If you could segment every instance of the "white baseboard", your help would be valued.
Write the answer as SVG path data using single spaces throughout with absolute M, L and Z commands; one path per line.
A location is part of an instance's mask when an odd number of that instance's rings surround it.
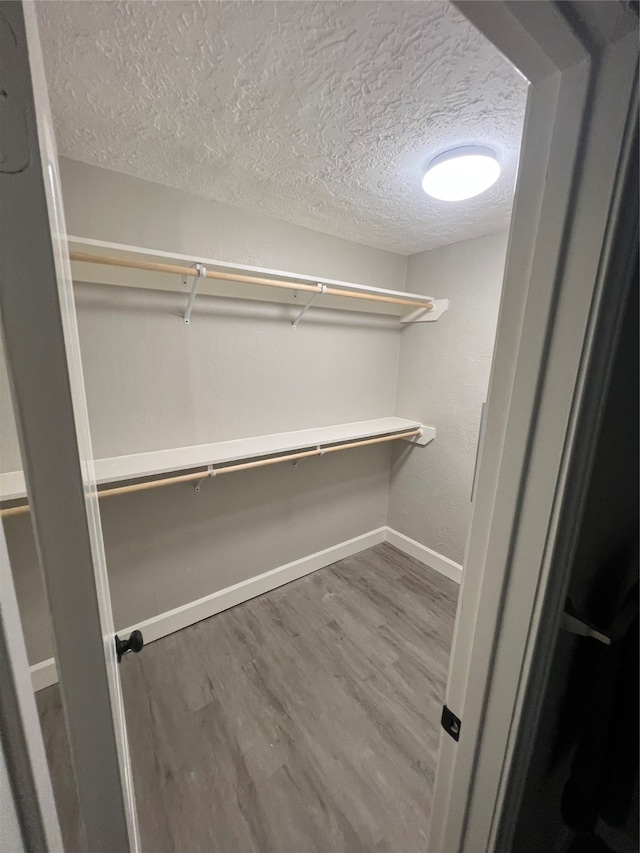
M 383 542 L 387 542 L 430 568 L 460 584 L 463 567 L 392 528 L 382 527 L 259 575 L 149 619 L 118 632 L 127 635 L 136 628 L 142 631 L 147 644 L 220 612 Z M 52 658 L 30 667 L 33 688 L 36 692 L 58 682 L 55 660 Z
M 200 599 L 189 603 L 117 632 L 126 635 L 135 629 L 141 630 L 146 643 L 151 642 L 248 600 L 385 541 L 387 528 L 382 527 L 241 582 Z M 34 665 L 30 669 L 34 692 L 58 682 L 55 662 L 53 658 Z
M 462 566 L 401 533 L 387 526 L 385 540 L 390 544 L 429 567 L 459 584 L 461 583 L 463 570 Z
M 382 527 L 244 581 L 135 625 L 122 631 L 126 635 L 136 628 L 142 631 L 146 642 L 151 642 L 215 614 L 318 570 L 375 545 L 385 541 L 386 529 Z
M 51 658 L 38 663 L 30 667 L 31 680 L 34 692 L 38 691 L 57 683 L 58 679 L 55 658 Z

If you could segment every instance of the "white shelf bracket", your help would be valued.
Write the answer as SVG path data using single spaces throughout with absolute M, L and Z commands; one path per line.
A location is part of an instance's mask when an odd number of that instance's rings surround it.
M 206 267 L 199 263 L 197 263 L 193 265 L 194 267 L 194 278 L 190 294 L 188 300 L 184 316 L 184 323 L 188 326 L 190 323 L 190 319 L 197 292 L 199 282 L 201 278 L 206 277 Z M 183 285 L 187 286 L 187 276 L 183 276 Z
M 421 425 L 418 435 L 402 439 L 404 441 L 410 444 L 425 446 L 435 439 L 436 435 L 436 429 L 432 427 Z
M 292 330 L 296 330 L 300 322 L 311 305 L 317 296 L 326 293 L 327 286 L 321 283 L 317 283 L 319 290 L 312 294 L 310 298 L 303 308 L 299 313 L 292 323 Z
M 213 465 L 207 465 L 207 474 L 200 480 L 198 480 L 195 486 L 195 491 L 199 493 L 201 490 L 202 484 L 208 479 L 216 476 L 216 472 L 214 469 Z
M 449 308 L 449 299 L 435 299 L 431 310 L 421 308 L 406 315 L 400 319 L 400 324 L 411 324 L 429 322 L 437 322 Z

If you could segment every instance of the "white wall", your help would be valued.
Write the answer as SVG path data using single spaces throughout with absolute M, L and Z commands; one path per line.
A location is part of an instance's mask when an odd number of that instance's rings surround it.
M 397 254 L 364 246 L 157 184 L 61 157 L 60 166 L 68 234 L 82 236 L 247 264 L 268 267 L 404 290 L 407 258 Z
M 393 415 L 400 339 L 399 325 L 384 317 L 353 312 L 317 311 L 294 333 L 287 321 L 295 308 L 278 304 L 202 297 L 190 327 L 183 325 L 184 294 L 78 283 L 75 294 L 95 456 L 99 457 Z M 201 492 L 180 486 L 104 501 L 101 506 L 116 625 L 121 628 L 386 524 L 390 449 L 383 445 L 301 463 L 239 474 L 205 484 Z M 369 283 L 399 289 L 404 288 L 407 259 L 234 209 L 175 190 L 70 161 L 62 161 L 62 186 L 69 234 L 83 236 Z M 32 663 L 52 655 L 51 638 L 28 516 L 6 519 L 6 533 Z M 1 466 L 4 471 L 22 467 L 10 417 L 3 405 Z M 6 378 L 1 393 L 6 400 Z
M 190 327 L 183 325 L 184 293 L 76 283 L 76 302 L 95 456 L 100 457 L 399 414 L 437 427 L 437 440 L 426 448 L 371 447 L 306 462 L 243 473 L 205 483 L 200 494 L 188 485 L 114 498 L 100 504 L 117 629 L 121 629 L 251 577 L 387 524 L 448 558 L 461 562 L 469 514 L 469 497 L 481 403 L 487 388 L 506 246 L 506 234 L 492 235 L 406 258 L 233 209 L 197 196 L 63 159 L 62 176 L 68 231 L 76 235 L 392 287 L 450 297 L 451 309 L 439 322 L 403 328 L 381 315 L 315 309 L 296 333 L 287 322 L 296 308 L 278 303 L 201 297 Z M 28 515 L 5 520 L 6 536 L 32 664 L 53 655 L 50 626 Z M 0 467 L 4 472 L 22 467 L 9 405 L 0 406 Z M 6 376 L 0 363 L 0 397 L 8 401 Z
M 482 403 L 486 399 L 507 247 L 507 232 L 499 232 L 409 257 L 407 276 L 407 291 L 442 294 L 450 299 L 450 309 L 437 323 L 411 326 L 403 332 L 398 375 L 396 414 L 415 418 L 437 428 L 437 439 L 420 454 L 408 453 L 404 447 L 394 447 L 391 473 L 388 524 L 393 528 L 457 563 L 462 563 L 470 515 L 470 496 Z
M 18 795 L 14 792 L 2 740 L 0 740 L 0 825 L 2 829 L 2 834 L 0 850 L 12 853 L 26 853 L 25 845 L 20 820 L 20 811 L 21 805 Z

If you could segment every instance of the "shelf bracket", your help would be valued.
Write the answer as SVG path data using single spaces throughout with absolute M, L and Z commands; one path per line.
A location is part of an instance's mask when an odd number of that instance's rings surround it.
M 198 480 L 195 486 L 195 491 L 200 492 L 203 483 L 208 479 L 216 476 L 216 471 L 211 464 L 207 466 L 207 472 L 205 476 L 200 480 Z
M 401 439 L 405 442 L 416 445 L 425 446 L 433 441 L 436 436 L 436 429 L 433 427 L 421 425 L 419 434 L 409 438 Z
M 449 309 L 449 299 L 435 299 L 433 302 L 433 308 L 429 310 L 428 309 L 420 308 L 404 316 L 400 320 L 400 324 L 409 324 L 429 322 L 435 322 L 441 318 L 444 313 Z
M 317 292 L 313 293 L 308 301 L 292 323 L 292 329 L 295 331 L 307 311 L 317 296 L 326 293 L 327 286 L 318 282 L 317 285 L 319 289 Z
M 184 316 L 184 324 L 189 326 L 191 314 L 195 300 L 200 279 L 206 276 L 206 267 L 199 263 L 197 263 L 193 265 L 194 267 L 194 278 L 190 294 L 188 300 Z M 183 285 L 187 286 L 187 276 L 183 276 Z

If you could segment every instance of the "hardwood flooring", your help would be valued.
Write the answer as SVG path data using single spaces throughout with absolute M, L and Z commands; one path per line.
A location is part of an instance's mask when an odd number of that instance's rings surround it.
M 417 853 L 424 851 L 440 733 L 439 725 L 455 614 L 457 585 L 384 543 L 153 643 L 136 656 L 125 657 L 121 671 L 142 841 L 143 853 L 374 853 Z M 57 686 L 36 694 L 68 852 L 82 849 Z

